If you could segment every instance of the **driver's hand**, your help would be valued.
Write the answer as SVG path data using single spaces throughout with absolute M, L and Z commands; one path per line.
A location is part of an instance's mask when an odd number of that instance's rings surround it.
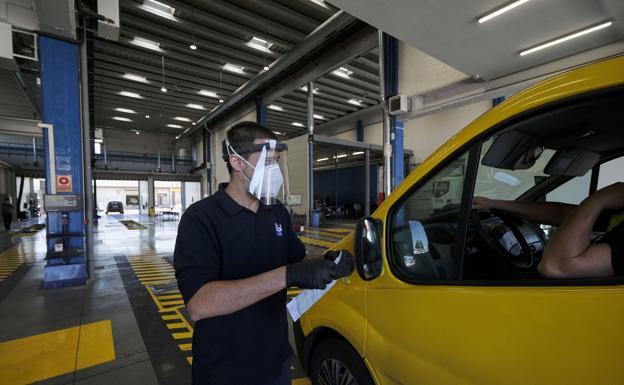
M 483 197 L 482 197 L 477 196 L 473 197 L 472 205 L 472 209 L 483 210 L 488 210 L 494 208 L 495 204 L 494 200 Z

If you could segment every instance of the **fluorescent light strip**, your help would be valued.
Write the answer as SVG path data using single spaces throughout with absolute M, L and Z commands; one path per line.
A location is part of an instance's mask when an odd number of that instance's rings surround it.
M 272 131 L 277 135 L 285 135 L 285 133 L 277 131 Z
M 353 105 L 360 106 L 361 106 L 362 102 L 362 101 L 354 99 L 349 99 L 348 102 L 349 103 Z
M 124 117 L 118 117 L 116 116 L 112 118 L 112 119 L 120 121 L 128 122 L 132 122 L 132 120 L 128 118 Z
M 205 107 L 201 105 L 190 103 L 186 105 L 186 107 L 194 109 L 203 110 L 205 110 Z
M 126 73 L 121 77 L 125 79 L 134 81 L 148 84 L 150 83 L 145 76 L 142 76 L 134 74 L 128 73 Z
M 330 158 L 321 158 L 319 159 L 315 160 L 318 162 L 329 160 L 328 159 Z
M 321 115 L 317 114 L 315 114 L 312 116 L 316 119 L 321 120 L 325 120 L 325 117 Z
M 168 124 L 165 126 L 172 128 L 179 128 L 179 129 L 183 128 L 182 126 L 175 124 Z
M 353 152 L 352 155 L 360 155 L 366 153 L 363 151 L 356 151 L 358 152 Z
M 163 3 L 157 1 L 151 0 L 145 0 L 143 4 L 137 5 L 138 8 L 156 15 L 173 21 L 180 22 L 178 18 L 174 16 L 175 8 Z
M 136 114 L 136 112 L 135 111 L 131 109 L 123 108 L 118 107 L 113 110 L 120 112 L 132 114 Z
M 186 122 L 191 122 L 191 119 L 184 117 L 175 117 L 174 120 Z
M 346 79 L 350 79 L 353 72 L 344 67 L 341 67 L 337 69 L 333 71 L 332 70 L 332 74 Z
M 209 97 L 218 99 L 219 97 L 217 93 L 213 91 L 203 89 L 199 91 L 198 94 Z
M 280 111 L 284 111 L 284 109 L 283 107 L 271 104 L 272 105 L 268 105 L 267 108 L 271 110 Z
M 132 92 L 126 91 L 121 91 L 117 94 L 124 96 L 139 99 L 143 99 L 143 98 L 140 94 Z
M 291 125 L 298 127 L 303 127 L 305 126 L 301 123 L 297 122 L 292 122 Z
M 128 42 L 132 44 L 141 47 L 163 53 L 165 51 L 160 48 L 160 43 L 156 42 L 136 36 L 131 40 Z
M 335 158 L 337 159 L 347 157 L 347 155 L 345 154 L 341 154 L 334 157 Z
M 494 18 L 515 8 L 530 1 L 531 0 L 519 0 L 501 8 L 478 19 L 478 23 L 483 23 Z
M 254 37 L 252 37 L 252 38 L 249 42 L 245 43 L 247 46 L 263 52 L 270 53 L 272 52 L 268 49 L 274 44 L 270 43 L 269 43 L 265 40 L 260 38 Z
M 520 56 L 524 56 L 553 46 L 582 36 L 612 26 L 613 22 L 609 21 L 577 32 L 576 32 L 537 46 L 520 52 Z
M 221 68 L 226 71 L 241 74 L 246 74 L 244 70 L 244 67 L 229 63 L 227 63 Z

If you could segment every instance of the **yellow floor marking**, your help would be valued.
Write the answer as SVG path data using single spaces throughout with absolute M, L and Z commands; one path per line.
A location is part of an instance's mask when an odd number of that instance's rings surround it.
M 192 338 L 193 333 L 192 331 L 190 332 L 184 332 L 176 333 L 172 333 L 173 338 L 176 339 L 188 339 Z
M 326 236 L 334 238 L 342 238 L 348 234 L 344 233 L 330 232 L 324 231 L 308 229 L 307 229 L 303 232 L 306 233 L 320 235 Z
M 161 303 L 163 306 L 180 305 L 184 304 L 184 301 L 182 300 L 171 300 L 167 301 L 161 301 Z
M 0 383 L 13 385 L 26 384 L 54 377 L 114 360 L 115 354 L 112 332 L 111 321 L 107 320 L 36 335 L 0 343 Z
M 141 274 L 136 274 L 137 276 L 138 277 L 142 279 L 146 278 L 165 277 L 174 277 L 174 274 L 172 273 L 168 273 L 164 272 L 166 273 L 159 273 Z
M 173 294 L 171 295 L 159 295 L 158 298 L 160 300 L 179 299 L 183 298 L 181 294 Z
M 181 322 L 177 322 L 179 323 L 168 323 L 165 325 L 169 328 L 167 329 L 177 329 L 184 328 L 186 327 L 185 323 Z
M 314 228 L 310 227 L 308 228 L 303 228 L 305 229 L 318 230 L 331 232 L 338 233 L 343 233 L 347 234 L 355 230 L 353 229 L 355 228 L 341 228 L 337 227 L 327 228 Z
M 335 243 L 336 242 L 332 242 L 321 240 L 316 239 L 300 236 L 299 235 L 299 239 L 305 244 L 308 244 L 316 246 L 320 246 L 323 247 L 328 248 L 332 247 Z
M 140 273 L 160 272 L 174 272 L 174 268 L 156 267 L 158 268 L 134 269 L 135 272 Z
M 181 350 L 184 351 L 190 351 L 192 349 L 192 345 L 191 343 L 187 343 L 185 344 L 180 344 L 178 345 Z
M 300 378 L 296 379 L 293 379 L 291 383 L 293 385 L 310 385 L 312 384 L 310 380 L 307 378 Z
M 187 356 L 187 360 L 190 365 L 192 365 L 192 356 L 188 357 Z

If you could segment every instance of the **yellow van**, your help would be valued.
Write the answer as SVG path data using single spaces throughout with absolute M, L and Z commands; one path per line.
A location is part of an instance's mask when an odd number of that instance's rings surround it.
M 499 385 L 553 384 L 608 385 L 624 384 L 624 278 L 591 279 L 546 279 L 535 269 L 552 230 L 543 225 L 493 211 L 471 210 L 473 196 L 513 200 L 578 203 L 602 185 L 624 179 L 624 78 L 624 56 L 583 66 L 546 80 L 506 100 L 471 123 L 416 168 L 370 217 L 362 220 L 355 231 L 333 247 L 350 249 L 356 257 L 357 270 L 351 277 L 340 281 L 294 325 L 297 348 L 304 367 L 315 384 L 331 385 L 458 384 Z

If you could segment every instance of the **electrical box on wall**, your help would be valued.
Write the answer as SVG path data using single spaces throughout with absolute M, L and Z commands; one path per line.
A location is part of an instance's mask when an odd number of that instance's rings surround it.
M 395 116 L 404 114 L 410 111 L 410 107 L 411 101 L 406 95 L 397 95 L 389 98 L 389 114 Z
M 113 23 L 106 21 L 98 20 L 98 36 L 105 39 L 116 41 L 119 39 L 120 27 L 119 2 L 118 0 L 98 0 L 97 4 L 98 8 L 98 13 L 113 21 Z

